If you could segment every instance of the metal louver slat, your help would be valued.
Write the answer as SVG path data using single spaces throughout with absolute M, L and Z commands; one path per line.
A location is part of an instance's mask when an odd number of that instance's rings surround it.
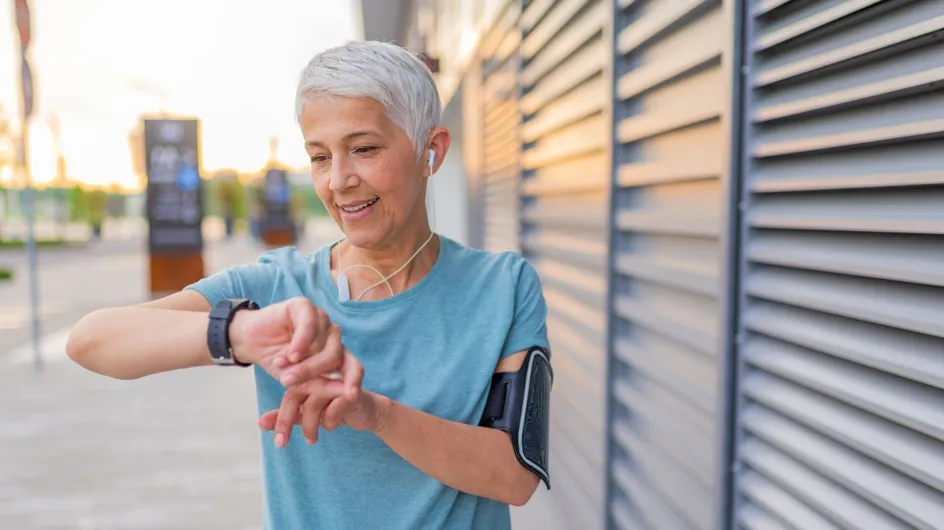
M 600 107 L 600 100 L 607 97 L 604 84 L 602 78 L 587 83 L 567 94 L 546 107 L 540 116 L 526 123 L 523 130 L 523 139 L 527 142 L 535 141 L 545 134 L 568 124 L 597 114 Z
M 912 333 L 891 327 L 873 325 L 867 322 L 851 320 L 837 316 L 787 305 L 758 301 L 743 315 L 743 324 L 746 329 L 756 333 L 790 342 L 797 345 L 889 373 L 933 387 L 944 388 L 944 357 L 941 353 L 939 340 L 929 336 Z
M 555 376 L 555 401 L 551 434 L 555 484 L 551 494 L 565 519 L 560 528 L 603 528 L 600 510 L 604 499 L 606 364 L 607 242 L 609 165 L 605 159 L 608 147 L 607 86 L 604 73 L 610 56 L 603 36 L 609 12 L 608 0 L 565 0 L 557 2 L 530 1 L 522 14 L 522 125 L 521 242 L 522 253 L 539 272 L 549 309 L 548 325 Z
M 617 423 L 613 431 L 614 438 L 618 440 L 623 448 L 633 455 L 633 472 L 638 473 L 658 497 L 663 500 L 665 506 L 683 521 L 692 521 L 711 520 L 710 496 L 705 495 L 704 488 L 696 482 L 688 481 L 677 463 L 669 458 L 652 443 L 635 434 L 637 430 L 622 423 Z
M 944 184 L 944 172 L 940 169 L 944 163 L 944 153 L 935 142 L 918 142 L 910 144 L 899 144 L 892 146 L 874 146 L 868 150 L 836 151 L 824 154 L 813 154 L 803 157 L 767 158 L 761 167 L 757 167 L 748 184 L 754 192 L 763 193 L 817 191 L 853 189 L 872 189 Z
M 518 181 L 521 160 L 520 115 L 518 92 L 520 31 L 517 24 L 521 9 L 519 0 L 508 0 L 495 24 L 484 38 L 481 50 L 484 76 L 482 81 L 484 98 L 483 121 L 483 174 L 479 184 L 481 188 L 479 194 L 482 198 L 483 233 L 482 237 L 485 249 L 491 251 L 520 250 L 519 236 Z
M 647 478 L 638 470 L 631 469 L 627 463 L 617 462 L 612 464 L 611 472 L 613 482 L 622 489 L 633 493 L 634 505 L 623 504 L 615 506 L 612 514 L 613 522 L 622 529 L 639 528 L 657 528 L 671 530 L 683 530 L 687 528 L 683 520 L 675 514 L 675 510 L 664 504 L 662 500 L 653 494 L 651 484 L 646 483 Z M 614 432 L 619 432 L 623 427 L 618 423 L 614 428 Z M 644 512 L 646 516 L 645 523 L 639 522 L 643 520 L 640 513 Z
M 944 2 L 933 0 L 835 0 L 827 2 L 757 2 L 749 4 L 744 82 L 746 139 L 742 207 L 741 314 L 738 323 L 739 372 L 736 429 L 734 520 L 746 528 L 778 523 L 788 528 L 944 529 L 944 206 L 944 40 Z
M 674 487 L 665 490 L 674 499 L 672 492 L 687 490 L 702 493 L 710 486 L 714 469 L 710 462 L 712 457 L 710 447 L 685 444 L 686 438 L 703 438 L 711 433 L 712 425 L 698 416 L 698 412 L 656 385 L 642 383 L 634 385 L 620 383 L 613 391 L 616 400 L 625 406 L 632 406 L 639 411 L 633 421 L 633 428 L 618 436 L 622 441 L 632 440 L 637 449 L 635 458 L 642 459 L 638 452 L 639 447 L 646 446 L 653 459 L 663 462 L 661 469 L 675 472 L 658 478 L 673 484 L 690 473 L 693 480 L 684 480 L 685 488 Z M 699 513 L 705 513 L 709 504 L 703 495 L 695 495 L 694 502 L 682 500 L 690 496 L 683 495 L 673 502 L 698 506 Z M 665 419 L 666 415 L 671 415 L 669 419 Z
M 852 451 L 817 432 L 802 426 L 780 415 L 756 405 L 746 410 L 742 419 L 747 431 L 820 473 L 857 495 L 860 502 L 873 504 L 906 523 L 928 530 L 939 528 L 944 514 L 944 508 L 935 492 L 912 480 L 895 473 L 871 459 Z
M 944 289 L 900 282 L 867 279 L 851 275 L 832 275 L 801 270 L 758 266 L 747 278 L 745 286 L 747 293 L 757 297 L 871 322 L 936 336 L 944 338 L 944 321 L 937 317 L 944 313 Z
M 906 13 L 891 23 L 903 22 L 890 29 L 880 27 L 889 23 L 888 17 L 876 17 L 878 27 L 863 28 L 858 32 L 831 33 L 828 28 L 821 33 L 830 33 L 835 43 L 813 48 L 803 55 L 787 53 L 785 57 L 774 63 L 777 66 L 767 69 L 756 77 L 755 86 L 764 87 L 796 78 L 803 78 L 834 69 L 840 69 L 847 65 L 870 55 L 891 54 L 898 48 L 904 48 L 910 45 L 921 44 L 922 39 L 927 39 L 944 29 L 944 16 L 934 16 L 930 18 L 918 16 L 908 16 L 921 12 L 920 8 Z
M 771 233 L 763 239 L 752 242 L 746 251 L 753 262 L 789 267 L 802 267 L 813 270 L 838 273 L 854 273 L 859 276 L 886 280 L 907 281 L 929 285 L 944 286 L 944 246 L 934 244 L 934 240 L 924 237 L 911 237 L 898 234 L 862 234 L 808 233 L 783 231 Z M 885 253 L 874 253 L 875 248 L 886 249 Z
M 689 356 L 686 351 L 670 341 L 656 334 L 641 331 L 636 337 L 621 339 L 615 344 L 615 355 L 621 361 L 635 367 L 642 375 L 670 391 L 681 396 L 699 410 L 710 415 L 715 415 L 715 404 L 711 399 L 717 377 L 711 359 Z
M 842 21 L 843 18 L 880 3 L 885 0 L 850 0 L 830 5 L 826 5 L 819 11 L 800 13 L 794 17 L 785 17 L 781 23 L 773 25 L 761 38 L 757 39 L 755 49 L 760 51 L 802 36 L 813 31 L 820 29 L 832 23 Z
M 740 528 L 748 530 L 791 530 L 785 525 L 772 517 L 767 513 L 762 511 L 754 505 L 749 505 L 741 513 L 739 519 Z
M 616 18 L 615 124 L 617 172 L 614 191 L 613 286 L 611 393 L 610 487 L 607 508 L 610 528 L 625 528 L 636 522 L 648 529 L 715 529 L 719 470 L 718 358 L 721 296 L 720 236 L 724 218 L 721 181 L 728 135 L 721 119 L 726 111 L 730 85 L 722 68 L 722 50 L 726 47 L 725 14 L 720 0 L 619 1 Z M 759 512 L 748 522 L 754 528 L 777 528 L 776 520 Z
M 778 519 L 788 522 L 792 528 L 801 528 L 805 530 L 832 530 L 836 527 L 810 509 L 802 503 L 787 493 L 781 488 L 770 482 L 760 474 L 750 473 L 744 476 L 742 480 L 742 490 L 745 496 L 754 502 L 765 507 L 770 512 L 776 515 Z
M 775 410 L 787 413 L 846 443 L 860 451 L 930 486 L 940 488 L 944 482 L 944 456 L 936 451 L 935 442 L 890 422 L 865 413 L 780 379 L 760 373 L 745 381 L 745 393 L 755 400 Z M 935 411 L 924 411 L 927 416 L 933 416 Z M 824 379 L 835 374 L 823 374 Z
M 752 438 L 744 443 L 740 453 L 743 460 L 755 470 L 745 473 L 745 478 L 755 474 L 762 477 L 768 477 L 768 484 L 772 487 L 779 487 L 783 493 L 805 504 L 808 508 L 828 515 L 828 519 L 837 523 L 832 527 L 859 528 L 873 528 L 877 530 L 902 530 L 908 528 L 877 508 L 861 501 L 831 481 L 816 473 L 756 438 Z M 756 505 L 748 504 L 741 513 L 751 510 L 761 511 Z M 764 510 L 774 511 L 779 510 L 777 506 L 764 505 Z

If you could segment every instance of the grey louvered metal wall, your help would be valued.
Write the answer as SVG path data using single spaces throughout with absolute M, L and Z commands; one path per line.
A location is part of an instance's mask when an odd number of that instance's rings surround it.
M 720 0 L 619 0 L 616 21 L 616 95 L 619 102 L 616 124 L 618 170 L 615 185 L 614 289 L 611 382 L 611 433 L 607 514 L 611 528 L 663 530 L 716 528 L 720 426 L 718 373 L 720 342 L 723 267 L 722 228 L 725 220 L 722 179 L 728 156 L 728 134 L 722 120 L 730 99 L 731 81 L 722 68 L 722 54 L 731 37 Z
M 750 98 L 745 114 L 747 122 L 744 247 L 738 461 L 736 513 L 739 528 L 944 529 L 944 90 L 944 2 L 855 0 L 810 2 L 770 0 L 749 4 L 746 93 Z
M 607 235 L 611 167 L 609 150 L 610 96 L 608 76 L 612 56 L 606 35 L 612 12 L 612 0 L 536 0 L 528 4 L 520 19 L 523 32 L 521 81 L 523 122 L 522 253 L 538 269 L 549 308 L 548 325 L 555 376 L 551 417 L 551 453 L 552 495 L 560 512 L 567 520 L 560 528 L 602 528 L 605 474 Z
M 521 150 L 520 127 L 521 122 L 518 77 L 520 69 L 519 48 L 521 37 L 518 21 L 521 11 L 521 0 L 512 0 L 506 3 L 494 26 L 483 39 L 480 54 L 482 59 L 484 115 L 483 174 L 480 182 L 483 214 L 483 247 L 490 251 L 519 250 L 519 222 L 518 217 Z

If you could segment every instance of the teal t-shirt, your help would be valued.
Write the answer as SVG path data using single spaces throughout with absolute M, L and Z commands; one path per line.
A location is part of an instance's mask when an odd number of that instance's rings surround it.
M 375 301 L 340 301 L 328 264 L 332 245 L 326 245 L 307 256 L 290 247 L 264 253 L 256 263 L 228 268 L 187 288 L 201 292 L 212 305 L 224 298 L 250 298 L 263 306 L 302 295 L 324 310 L 341 329 L 343 342 L 365 367 L 364 388 L 439 417 L 468 424 L 477 424 L 482 415 L 492 375 L 500 358 L 535 345 L 548 347 L 545 302 L 537 273 L 529 263 L 515 253 L 490 253 L 471 249 L 440 235 L 440 252 L 431 270 L 417 285 L 395 296 Z M 478 529 L 499 530 L 511 528 L 508 505 L 463 493 L 430 477 L 392 451 L 374 434 L 341 427 L 333 432 L 321 431 L 317 445 L 309 446 L 296 425 L 287 448 L 275 448 L 271 431 L 261 431 L 267 529 L 355 530 Z M 279 408 L 285 388 L 257 366 L 255 376 L 260 413 Z

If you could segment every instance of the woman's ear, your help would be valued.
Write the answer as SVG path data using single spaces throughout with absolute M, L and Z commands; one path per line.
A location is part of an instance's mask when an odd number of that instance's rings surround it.
M 432 176 L 441 164 L 447 153 L 451 142 L 451 138 L 448 129 L 442 126 L 438 126 L 431 133 L 427 150 L 428 154 L 427 166 L 429 170 L 428 176 Z

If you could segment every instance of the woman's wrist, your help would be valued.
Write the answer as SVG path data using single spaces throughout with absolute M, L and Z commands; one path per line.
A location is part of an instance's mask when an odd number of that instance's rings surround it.
M 246 345 L 245 339 L 247 335 L 245 331 L 246 325 L 246 319 L 249 312 L 244 310 L 240 310 L 235 312 L 229 325 L 228 332 L 229 343 L 233 353 L 234 358 L 244 363 L 255 364 L 255 359 L 253 359 L 251 353 Z
M 370 395 L 374 403 L 374 417 L 370 431 L 380 436 L 388 427 L 391 414 L 395 404 L 393 400 L 385 396 L 371 392 Z

